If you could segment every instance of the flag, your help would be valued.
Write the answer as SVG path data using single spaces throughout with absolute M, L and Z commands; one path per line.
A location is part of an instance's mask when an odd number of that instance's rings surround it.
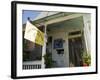
M 26 26 L 24 38 L 35 43 L 43 46 L 44 44 L 44 33 L 38 29 L 35 25 L 32 24 L 28 21 L 27 20 Z

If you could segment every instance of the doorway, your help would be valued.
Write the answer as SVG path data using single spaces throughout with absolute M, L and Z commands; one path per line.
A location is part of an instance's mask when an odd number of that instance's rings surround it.
M 82 62 L 83 64 L 82 59 L 82 54 L 83 46 L 82 41 L 82 37 L 80 36 L 81 37 L 76 37 L 68 39 L 69 45 L 69 59 L 70 67 L 73 67 L 71 66 L 75 67 L 82 66 Z

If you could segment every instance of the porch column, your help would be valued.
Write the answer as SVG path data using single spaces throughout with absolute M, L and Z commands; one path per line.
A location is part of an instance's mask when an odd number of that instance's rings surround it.
M 68 34 L 69 33 L 65 32 L 65 41 L 64 45 L 65 49 L 65 59 L 66 67 L 69 67 L 70 62 L 69 61 L 69 47 L 68 38 Z
M 83 15 L 84 27 L 84 35 L 86 46 L 87 51 L 91 52 L 90 51 L 91 45 L 91 41 L 90 38 L 91 40 L 91 36 L 90 32 L 91 34 L 90 29 L 91 26 L 90 23 L 91 16 L 89 14 L 85 15 L 87 14 Z
M 47 36 L 47 30 L 46 32 L 47 28 L 47 26 L 48 25 L 44 24 L 45 29 L 44 30 L 44 36 L 45 34 L 44 39 L 44 45 L 42 49 L 42 66 L 41 67 L 42 69 L 45 68 L 45 63 L 44 56 L 46 53 L 46 48 Z

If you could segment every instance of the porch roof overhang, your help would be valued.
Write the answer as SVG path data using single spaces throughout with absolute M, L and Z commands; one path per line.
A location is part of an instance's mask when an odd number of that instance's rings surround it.
M 56 12 L 54 13 L 50 12 L 52 13 L 48 12 L 48 16 L 46 12 L 42 17 L 41 13 L 38 17 L 35 17 L 37 18 L 33 20 L 32 23 L 33 24 L 37 26 L 38 28 L 41 24 L 45 25 L 48 25 L 56 23 L 63 22 L 63 21 L 72 19 L 83 16 L 85 14 L 81 13 L 77 13 L 67 12 Z M 26 24 L 23 25 L 24 29 L 25 29 Z M 43 13 L 42 12 L 42 14 L 43 14 Z
M 48 25 L 51 24 L 60 22 L 71 19 L 76 18 L 84 15 L 82 14 L 84 13 L 77 13 L 65 12 L 67 13 L 63 12 L 61 12 L 51 15 L 46 16 L 45 14 L 45 17 L 38 18 L 31 22 L 35 25 L 38 26 L 42 24 Z

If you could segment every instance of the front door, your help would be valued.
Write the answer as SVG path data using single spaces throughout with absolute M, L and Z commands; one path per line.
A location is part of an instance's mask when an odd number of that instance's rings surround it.
M 71 38 L 67 41 L 69 41 L 69 58 L 70 66 L 82 66 L 82 51 L 83 47 L 82 42 L 82 37 L 74 37 L 76 38 Z

